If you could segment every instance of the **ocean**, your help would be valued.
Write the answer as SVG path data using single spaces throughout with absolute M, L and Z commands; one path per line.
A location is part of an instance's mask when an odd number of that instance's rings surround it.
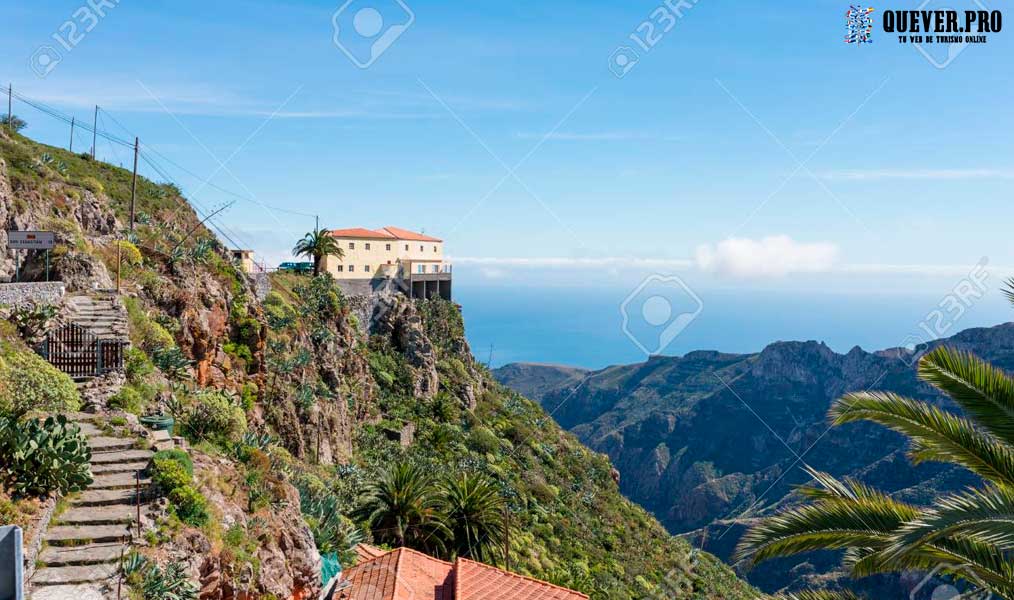
M 462 305 L 468 340 L 477 359 L 494 367 L 513 362 L 539 362 L 598 369 L 609 365 L 642 362 L 650 353 L 681 355 L 694 350 L 714 350 L 737 353 L 758 352 L 773 341 L 821 341 L 842 354 L 857 345 L 868 351 L 914 344 L 936 337 L 947 337 L 967 328 L 993 325 L 1012 320 L 1014 309 L 995 291 L 960 310 L 940 308 L 942 295 L 923 293 L 860 293 L 714 290 L 700 293 L 700 303 L 653 316 L 651 300 L 624 306 L 630 289 L 537 287 L 456 283 L 455 301 Z M 665 330 L 680 314 L 688 315 L 684 329 Z M 624 328 L 624 309 L 629 317 Z

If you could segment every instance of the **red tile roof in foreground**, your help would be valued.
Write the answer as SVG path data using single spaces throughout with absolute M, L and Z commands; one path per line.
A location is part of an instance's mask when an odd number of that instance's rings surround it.
M 477 562 L 460 558 L 452 564 L 406 548 L 399 548 L 359 563 L 344 573 L 344 580 L 352 585 L 336 592 L 332 600 L 588 600 L 586 595 L 544 582 L 505 571 Z M 371 554 L 379 549 L 368 546 L 355 548 L 358 555 Z
M 454 600 L 453 565 L 407 548 L 399 548 L 358 564 L 344 573 L 344 581 L 351 582 L 351 586 L 338 591 L 333 600 Z
M 587 600 L 588 596 L 565 588 L 509 572 L 482 563 L 460 558 L 455 562 L 455 573 L 458 592 L 454 600 Z
M 335 237 L 346 238 L 379 239 L 395 239 L 409 241 L 442 242 L 440 239 L 411 231 L 391 226 L 376 230 L 372 230 L 364 228 L 353 228 L 332 230 L 331 235 Z

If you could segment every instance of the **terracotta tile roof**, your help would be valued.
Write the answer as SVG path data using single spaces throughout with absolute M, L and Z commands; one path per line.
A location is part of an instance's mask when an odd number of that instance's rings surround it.
M 395 237 L 385 231 L 372 230 L 363 228 L 350 228 L 348 229 L 339 229 L 330 231 L 333 237 L 352 238 L 379 239 L 392 239 Z
M 382 230 L 387 232 L 396 238 L 401 240 L 414 241 L 441 242 L 442 240 L 434 237 L 391 226 L 382 228 Z
M 588 596 L 565 588 L 498 569 L 494 567 L 473 561 L 459 558 L 455 564 L 455 573 L 459 592 L 454 600 L 587 600 Z
M 351 582 L 351 586 L 338 591 L 333 600 L 453 600 L 454 579 L 453 574 L 454 565 L 406 548 L 399 548 L 357 565 L 344 573 L 344 580 Z
M 367 545 L 356 547 L 357 554 L 382 552 L 349 569 L 343 575 L 344 589 L 336 590 L 332 600 L 588 600 L 588 596 L 551 584 L 505 571 L 477 562 L 460 558 L 452 564 L 406 548 L 385 552 Z
M 395 239 L 409 241 L 442 242 L 440 239 L 411 231 L 391 226 L 376 230 L 372 230 L 364 228 L 353 228 L 332 230 L 331 235 L 335 237 L 346 238 L 381 239 Z
M 359 562 L 362 562 L 376 558 L 385 553 L 385 551 L 371 545 L 363 543 L 360 543 L 355 546 L 354 550 L 357 556 Z

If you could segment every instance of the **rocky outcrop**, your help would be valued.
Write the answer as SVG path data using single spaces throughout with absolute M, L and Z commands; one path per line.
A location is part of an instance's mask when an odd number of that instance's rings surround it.
M 411 300 L 403 296 L 391 296 L 385 310 L 380 310 L 374 314 L 372 332 L 390 338 L 398 351 L 405 355 L 414 372 L 413 384 L 415 397 L 422 399 L 430 399 L 437 393 L 439 386 L 439 378 L 436 361 L 436 352 L 425 331 L 422 320 Z
M 186 564 L 194 579 L 201 583 L 201 599 L 247 599 L 269 597 L 298 600 L 316 597 L 319 592 L 321 559 L 315 547 L 312 534 L 301 518 L 299 493 L 286 483 L 279 490 L 285 496 L 269 510 L 252 515 L 245 510 L 246 495 L 242 476 L 235 466 L 225 459 L 219 459 L 193 452 L 195 476 L 203 493 L 219 514 L 220 526 L 223 532 L 235 527 L 240 529 L 255 542 L 256 570 L 249 563 L 238 560 L 229 550 L 216 548 L 200 530 L 189 530 L 169 551 L 171 558 Z

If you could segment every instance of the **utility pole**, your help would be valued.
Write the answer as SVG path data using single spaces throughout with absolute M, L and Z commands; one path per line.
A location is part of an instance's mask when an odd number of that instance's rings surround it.
M 74 131 L 75 125 L 75 119 L 76 118 L 72 117 L 70 134 L 70 138 L 69 151 L 73 152 Z
M 319 215 L 315 215 L 315 231 L 319 231 L 320 230 L 319 225 Z
M 10 133 L 13 133 L 13 124 L 12 105 L 13 91 L 12 84 L 9 84 L 8 109 L 8 128 Z
M 93 136 L 92 155 L 92 159 L 95 160 L 96 158 L 97 136 L 97 120 L 99 107 L 97 104 L 95 107 L 93 125 Z
M 135 221 L 135 209 L 136 191 L 137 173 L 139 149 L 139 138 L 135 137 L 134 157 L 130 207 L 130 231 L 133 233 Z

